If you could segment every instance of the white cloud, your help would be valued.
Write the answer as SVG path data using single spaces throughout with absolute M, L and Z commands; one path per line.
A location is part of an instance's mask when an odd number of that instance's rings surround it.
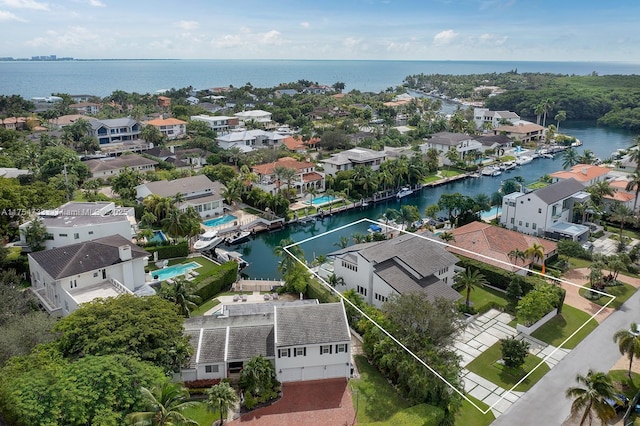
M 499 35 L 485 33 L 485 34 L 480 35 L 478 38 L 479 42 L 485 44 L 498 45 L 502 45 L 508 40 L 508 36 L 497 36 Z
M 89 4 L 94 7 L 106 7 L 106 4 L 99 0 L 89 0 Z
M 48 11 L 49 7 L 48 3 L 41 3 L 34 0 L 0 0 L 0 5 L 5 6 L 9 8 L 22 9 L 27 9 Z
M 282 34 L 278 31 L 276 30 L 272 30 L 260 36 L 260 42 L 263 44 L 275 45 L 279 45 L 283 43 L 283 39 L 279 36 Z
M 450 44 L 453 40 L 457 38 L 459 34 L 454 31 L 450 29 L 442 31 L 435 35 L 433 40 L 434 44 L 440 46 Z
M 311 27 L 311 24 L 308 22 L 301 22 L 300 25 L 300 27 L 307 29 Z
M 82 46 L 93 46 L 99 38 L 95 31 L 84 27 L 76 26 L 74 27 L 70 27 L 62 32 L 53 31 L 49 31 L 46 33 L 46 37 L 36 37 L 26 42 L 26 44 L 35 47 L 42 47 L 44 46 L 59 49 L 64 49 Z
M 211 42 L 215 47 L 226 48 L 232 48 L 244 46 L 253 46 L 257 44 L 268 45 L 281 45 L 287 43 L 287 41 L 281 37 L 281 33 L 275 29 L 264 33 L 255 33 L 246 27 L 241 27 L 239 34 L 227 34 L 220 38 L 215 39 Z
M 200 25 L 197 21 L 189 21 L 181 20 L 183 21 L 179 21 L 176 25 L 180 28 L 189 31 L 198 29 Z
M 387 51 L 392 52 L 406 52 L 410 50 L 412 46 L 411 42 L 399 43 L 393 42 L 389 42 L 386 47 Z
M 0 22 L 16 21 L 21 22 L 29 22 L 25 20 L 8 11 L 4 11 L 0 10 Z
M 362 39 L 358 39 L 351 37 L 347 38 L 343 40 L 343 45 L 347 48 L 352 49 L 358 47 L 362 41 Z

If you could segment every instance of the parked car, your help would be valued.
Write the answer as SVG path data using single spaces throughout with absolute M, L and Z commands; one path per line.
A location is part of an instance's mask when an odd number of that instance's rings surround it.
M 616 394 L 614 398 L 606 398 L 606 402 L 611 406 L 617 411 L 619 411 L 626 410 L 629 404 L 629 398 L 628 398 L 623 394 Z

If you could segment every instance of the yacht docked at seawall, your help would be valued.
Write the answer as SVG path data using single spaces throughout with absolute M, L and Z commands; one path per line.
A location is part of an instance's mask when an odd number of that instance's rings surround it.
M 533 159 L 533 156 L 523 155 L 521 156 L 519 156 L 515 161 L 516 165 L 522 166 L 521 165 L 529 164 Z
M 405 186 L 400 189 L 396 195 L 396 199 L 397 197 L 399 199 L 412 194 L 414 192 L 409 186 Z
M 484 176 L 498 176 L 502 173 L 499 167 L 495 166 L 487 166 L 482 169 L 480 173 Z
M 205 251 L 210 250 L 218 245 L 223 242 L 223 238 L 219 236 L 217 231 L 207 231 L 199 237 L 199 239 L 195 242 L 193 247 L 197 251 Z

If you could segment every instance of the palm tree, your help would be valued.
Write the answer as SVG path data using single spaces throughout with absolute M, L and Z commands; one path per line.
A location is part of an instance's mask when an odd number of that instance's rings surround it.
M 184 236 L 187 225 L 186 220 L 187 219 L 183 213 L 177 209 L 173 208 L 169 213 L 162 221 L 166 231 L 171 237 L 176 238 Z
M 633 207 L 633 211 L 635 214 L 637 207 L 638 197 L 640 193 L 640 170 L 636 169 L 629 177 L 629 180 L 624 190 L 631 191 L 635 191 L 635 197 Z
M 299 245 L 292 246 L 287 249 L 289 252 L 285 251 L 285 247 L 292 245 L 295 242 L 292 240 L 287 238 L 280 241 L 280 244 L 274 248 L 274 254 L 282 258 L 278 264 L 278 269 L 281 273 L 285 274 L 292 267 L 297 263 L 296 258 L 304 261 L 304 254 L 302 250 Z M 291 253 L 292 255 L 288 254 Z
M 221 194 L 225 201 L 228 205 L 233 206 L 238 202 L 242 200 L 242 191 L 245 185 L 237 178 L 235 178 L 230 181 L 222 191 Z
M 466 306 L 469 307 L 470 305 L 470 295 L 473 288 L 477 286 L 482 287 L 488 283 L 484 276 L 477 269 L 467 268 L 466 270 L 458 273 L 455 281 L 457 285 L 466 290 Z
M 596 158 L 595 154 L 591 150 L 587 149 L 584 149 L 582 154 L 578 156 L 577 160 L 578 160 L 579 164 L 592 164 L 595 162 Z
M 238 397 L 234 389 L 226 382 L 221 382 L 218 384 L 213 386 L 207 390 L 207 394 L 208 398 L 206 402 L 208 409 L 212 411 L 219 411 L 220 415 L 220 425 L 224 424 L 223 415 L 226 414 L 234 405 L 238 400 Z
M 543 103 L 540 103 L 534 107 L 534 112 L 536 115 L 536 124 L 540 125 L 541 121 L 541 117 L 545 110 Z
M 180 384 L 166 380 L 161 383 L 155 385 L 150 389 L 141 386 L 140 391 L 149 411 L 132 413 L 127 416 L 127 420 L 134 426 L 141 426 L 145 425 L 158 426 L 193 425 L 198 426 L 198 422 L 187 418 L 181 413 L 186 409 L 199 405 L 199 402 L 189 401 L 189 391 Z
M 616 414 L 614 409 L 607 401 L 607 399 L 615 399 L 616 392 L 609 377 L 604 372 L 596 372 L 590 369 L 586 376 L 578 374 L 576 377 L 576 381 L 585 387 L 570 387 L 566 392 L 566 398 L 574 398 L 571 408 L 571 412 L 573 416 L 577 415 L 580 411 L 584 410 L 579 425 L 581 426 L 585 424 L 587 420 L 591 423 L 595 416 L 604 423 L 605 422 L 614 418 Z
M 342 249 L 346 248 L 348 246 L 349 242 L 349 238 L 345 236 L 341 236 L 338 241 L 334 243 L 334 245 Z
M 546 122 L 547 114 L 553 109 L 555 104 L 554 103 L 551 99 L 548 98 L 542 101 L 542 105 L 544 112 L 543 118 L 543 122 L 542 126 L 546 128 Z
M 525 261 L 527 256 L 525 252 L 517 248 L 512 250 L 508 253 L 509 260 L 510 259 L 516 266 L 517 264 L 518 259 L 522 260 L 523 265 Z
M 624 203 L 616 202 L 610 207 L 610 219 L 620 223 L 619 237 L 619 241 L 622 242 L 623 240 L 623 229 L 626 222 L 628 218 L 633 218 L 633 211 L 623 204 Z
M 397 218 L 400 220 L 402 225 L 401 229 L 405 230 L 404 226 L 406 222 L 410 224 L 420 219 L 421 217 L 418 211 L 416 206 L 410 205 L 402 205 Z
M 339 285 L 345 285 L 345 281 L 343 277 L 339 276 L 334 273 L 333 273 L 327 277 L 327 283 L 333 287 L 335 287 Z
M 631 379 L 631 371 L 633 359 L 635 357 L 640 357 L 640 331 L 636 322 L 632 323 L 631 324 L 630 328 L 617 331 L 613 336 L 614 342 L 618 343 L 620 353 L 623 355 L 627 355 L 629 359 L 629 366 L 628 375 Z
M 439 238 L 446 242 L 455 242 L 455 235 L 451 232 L 449 231 L 445 231 L 440 234 L 439 233 Z
M 603 206 L 603 199 L 605 195 L 610 196 L 614 196 L 614 190 L 610 185 L 609 181 L 603 180 L 594 183 L 587 188 L 587 192 L 591 195 L 591 199 L 594 205 L 598 207 Z
M 565 150 L 562 157 L 563 161 L 562 165 L 564 169 L 570 168 L 578 164 L 578 155 L 577 151 L 573 148 L 567 148 L 569 149 Z
M 561 110 L 563 111 L 558 111 L 558 113 L 554 117 L 557 123 L 556 130 L 558 132 L 559 132 L 560 124 L 560 122 L 565 121 L 567 117 L 566 112 L 567 111 Z
M 164 297 L 177 305 L 181 315 L 187 318 L 190 318 L 190 312 L 196 308 L 197 304 L 200 300 L 199 296 L 192 292 L 193 287 L 189 281 L 181 277 L 176 277 L 170 289 Z
M 541 273 L 544 275 L 546 271 L 545 268 L 545 251 L 544 246 L 538 243 L 534 242 L 530 247 L 525 250 L 525 255 L 532 258 L 533 262 L 537 260 L 541 263 Z

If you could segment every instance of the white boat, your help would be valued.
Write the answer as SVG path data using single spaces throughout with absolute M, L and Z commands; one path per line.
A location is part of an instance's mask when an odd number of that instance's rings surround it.
M 547 153 L 543 153 L 542 152 L 541 157 L 549 159 L 553 159 L 555 158 L 553 154 Z
M 513 161 L 508 161 L 506 162 L 505 162 L 500 165 L 500 169 L 505 171 L 512 170 L 516 168 L 516 163 Z
M 582 145 L 582 142 L 578 139 L 576 137 L 576 141 L 570 144 L 572 145 L 569 146 L 574 147 L 578 147 Z
M 219 236 L 217 231 L 208 231 L 203 234 L 200 237 L 194 244 L 194 249 L 198 251 L 203 251 L 210 250 L 219 244 L 223 242 L 223 238 Z
M 216 260 L 221 263 L 225 263 L 231 261 L 237 261 L 239 269 L 243 269 L 249 264 L 242 258 L 240 253 L 233 251 L 227 251 L 219 248 L 215 248 L 214 252 Z
M 501 174 L 501 172 L 499 168 L 494 166 L 486 166 L 488 167 L 484 167 L 481 171 L 482 176 L 497 176 Z
M 528 156 L 524 155 L 519 157 L 515 160 L 516 165 L 522 165 L 530 163 L 533 159 L 531 156 Z
M 410 195 L 414 192 L 410 187 L 406 186 L 404 187 L 402 187 L 398 193 L 396 195 L 397 198 L 402 198 L 406 196 Z
M 239 244 L 248 240 L 251 234 L 249 231 L 238 231 L 225 239 L 225 243 L 228 245 L 232 245 Z

